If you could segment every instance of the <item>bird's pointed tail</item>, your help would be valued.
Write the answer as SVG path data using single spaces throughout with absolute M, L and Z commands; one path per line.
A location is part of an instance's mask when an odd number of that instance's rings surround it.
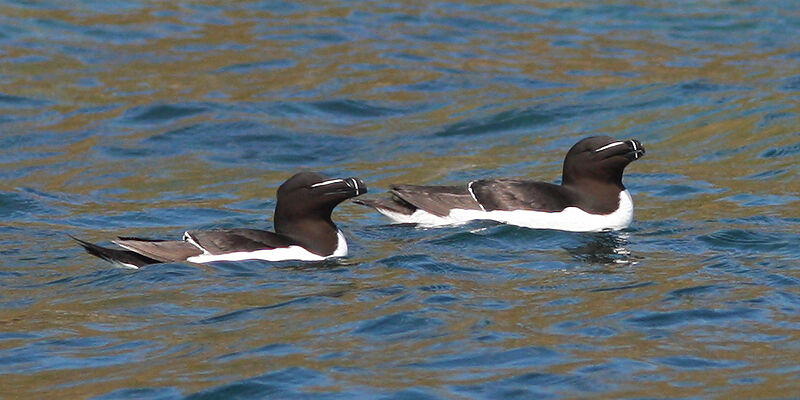
M 88 253 L 119 266 L 137 269 L 148 264 L 161 263 L 159 261 L 132 251 L 107 248 L 79 239 L 71 235 L 68 236 L 80 244 Z

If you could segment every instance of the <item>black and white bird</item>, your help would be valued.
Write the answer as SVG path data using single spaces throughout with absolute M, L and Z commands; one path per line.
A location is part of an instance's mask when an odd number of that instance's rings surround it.
M 582 139 L 569 150 L 564 160 L 561 184 L 507 178 L 474 180 L 459 186 L 436 186 L 396 185 L 391 188 L 392 198 L 373 200 L 360 199 L 354 202 L 372 207 L 397 223 L 414 223 L 424 226 L 435 226 L 459 224 L 474 220 L 489 220 L 536 229 L 550 229 L 585 232 L 622 229 L 628 227 L 633 219 L 633 201 L 622 182 L 623 171 L 627 165 L 645 155 L 645 149 L 638 140 L 619 140 L 606 136 L 595 136 Z
M 316 172 L 301 172 L 291 177 L 278 188 L 276 206 L 273 220 L 275 232 L 253 229 L 188 230 L 184 234 L 182 240 L 158 240 L 129 237 L 120 237 L 113 242 L 124 249 L 106 248 L 75 238 L 88 253 L 124 267 L 138 268 L 148 264 L 185 261 L 197 263 L 250 260 L 281 261 L 287 260 L 318 261 L 336 257 L 345 257 L 348 253 L 348 247 L 344 236 L 331 219 L 332 210 L 344 200 L 355 197 L 367 192 L 365 184 L 359 178 L 329 178 Z

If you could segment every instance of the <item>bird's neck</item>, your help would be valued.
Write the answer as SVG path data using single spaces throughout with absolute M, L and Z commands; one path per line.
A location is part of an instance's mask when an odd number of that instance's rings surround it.
M 331 219 L 329 213 L 327 217 L 311 216 L 286 218 L 276 213 L 274 224 L 275 232 L 288 238 L 293 242 L 305 248 L 314 253 L 324 257 L 332 255 L 336 250 L 338 243 L 338 229 Z

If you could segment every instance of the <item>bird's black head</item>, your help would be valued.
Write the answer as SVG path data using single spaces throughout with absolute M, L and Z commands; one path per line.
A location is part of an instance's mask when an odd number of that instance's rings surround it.
M 367 192 L 367 188 L 362 180 L 353 177 L 345 178 L 330 178 L 317 172 L 300 172 L 291 177 L 278 188 L 277 197 L 277 203 L 275 211 L 275 224 L 278 229 L 279 220 L 314 218 L 321 218 L 329 220 L 332 211 L 338 204 L 347 199 L 358 196 Z
M 606 136 L 595 136 L 585 138 L 576 143 L 568 152 L 565 158 L 563 166 L 562 184 L 566 186 L 588 181 L 599 183 L 612 183 L 622 188 L 622 175 L 625 168 L 629 163 L 641 157 L 646 153 L 644 147 L 638 140 L 634 139 L 624 141 Z

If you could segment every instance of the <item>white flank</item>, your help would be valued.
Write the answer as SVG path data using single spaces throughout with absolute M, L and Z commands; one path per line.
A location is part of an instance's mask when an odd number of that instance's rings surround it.
M 235 261 L 252 260 L 275 261 L 291 260 L 310 261 L 319 261 L 326 258 L 310 252 L 299 246 L 290 246 L 285 248 L 266 249 L 262 250 L 239 252 L 228 253 L 216 255 L 208 254 L 202 254 L 197 256 L 189 257 L 186 261 L 197 263 L 205 263 L 217 261 Z
M 329 180 L 310 185 L 311 188 L 315 188 L 321 186 L 329 185 L 331 184 L 344 182 L 343 181 L 342 179 L 332 179 L 330 180 Z
M 488 220 L 535 229 L 550 229 L 580 232 L 591 232 L 609 230 L 619 230 L 628 227 L 633 219 L 633 203 L 629 191 L 625 190 L 620 193 L 619 208 L 610 214 L 602 215 L 590 214 L 576 207 L 569 207 L 559 212 L 547 212 L 528 210 L 501 211 L 499 210 L 489 211 L 458 209 L 452 209 L 447 217 L 440 217 L 418 209 L 411 216 L 382 209 L 377 210 L 399 223 L 415 223 L 425 227 L 462 224 L 474 220 Z
M 302 247 L 294 245 L 285 248 L 265 249 L 261 250 L 237 252 L 213 255 L 200 247 L 205 253 L 197 256 L 189 257 L 187 261 L 195 263 L 205 263 L 219 261 L 242 261 L 247 260 L 280 261 L 294 260 L 303 261 L 321 261 L 327 258 L 343 257 L 348 254 L 348 247 L 344 236 L 341 231 L 337 231 L 338 242 L 335 251 L 330 256 L 324 257 L 311 252 Z
M 613 147 L 624 144 L 624 142 L 619 141 L 617 142 L 613 142 L 609 144 L 595 150 L 594 152 L 599 152 L 607 149 Z M 635 144 L 634 146 L 634 151 L 635 149 Z
M 377 208 L 377 211 L 388 217 L 397 223 L 407 223 L 418 224 L 425 227 L 431 227 L 447 225 L 455 225 L 467 222 L 447 217 L 441 217 L 427 212 L 421 209 L 417 209 L 414 213 L 409 215 L 396 212 L 381 208 Z

